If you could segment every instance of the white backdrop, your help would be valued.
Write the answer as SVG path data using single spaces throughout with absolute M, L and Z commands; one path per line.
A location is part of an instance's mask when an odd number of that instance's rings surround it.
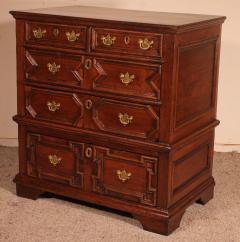
M 216 141 L 218 150 L 240 150 L 240 128 L 237 127 L 240 122 L 240 80 L 239 76 L 240 64 L 239 60 L 240 54 L 240 34 L 239 30 L 240 16 L 240 0 L 200 0 L 202 1 L 186 0 L 177 1 L 169 0 L 120 0 L 50 0 L 1 0 L 0 5 L 0 76 L 1 83 L 0 94 L 0 145 L 16 145 L 17 129 L 17 125 L 13 122 L 11 118 L 16 112 L 16 90 L 15 35 L 14 20 L 8 12 L 12 10 L 39 8 L 54 6 L 77 5 L 88 5 L 120 8 L 174 12 L 213 14 L 226 15 L 227 19 L 223 26 L 222 48 L 221 52 L 218 105 L 218 118 L 221 122 L 220 126 L 216 129 Z

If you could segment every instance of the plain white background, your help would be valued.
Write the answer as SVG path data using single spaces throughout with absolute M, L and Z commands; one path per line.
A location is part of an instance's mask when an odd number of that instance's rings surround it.
M 222 123 L 216 128 L 216 150 L 236 150 L 240 151 L 240 128 L 237 127 L 240 122 L 239 94 L 240 90 L 239 72 L 240 70 L 239 58 L 240 54 L 240 36 L 239 31 L 240 15 L 239 11 L 240 7 L 240 0 L 200 0 L 202 1 L 186 0 L 177 1 L 169 0 L 130 0 L 81 0 L 40 0 L 1 0 L 0 5 L 0 78 L 1 82 L 0 95 L 0 145 L 17 145 L 17 125 L 12 121 L 12 117 L 16 112 L 16 77 L 15 44 L 15 29 L 14 20 L 8 12 L 11 10 L 41 8 L 53 6 L 79 5 L 88 5 L 110 7 L 119 8 L 175 12 L 209 14 L 224 15 L 228 17 L 223 26 L 219 82 L 218 114 L 218 118 Z

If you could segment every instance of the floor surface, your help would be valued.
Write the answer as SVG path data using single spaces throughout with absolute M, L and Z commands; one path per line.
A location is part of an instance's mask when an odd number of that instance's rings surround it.
M 176 230 L 173 234 L 167 237 L 142 230 L 140 223 L 132 218 L 116 213 L 97 209 L 92 206 L 87 206 L 82 203 L 74 201 L 70 201 L 56 197 L 44 197 L 34 201 L 15 196 L 15 186 L 12 180 L 18 169 L 18 163 L 17 148 L 12 148 L 0 147 L 0 242 L 8 241 L 13 242 L 17 241 L 22 242 L 79 242 L 83 241 L 90 242 L 95 241 L 118 242 L 145 242 L 149 241 L 154 242 L 160 241 L 168 242 L 172 241 L 181 242 L 240 242 L 240 154 L 234 153 L 215 153 L 214 160 L 214 176 L 216 181 L 215 194 L 214 199 L 204 206 L 195 204 L 188 208 L 182 220 L 180 228 Z

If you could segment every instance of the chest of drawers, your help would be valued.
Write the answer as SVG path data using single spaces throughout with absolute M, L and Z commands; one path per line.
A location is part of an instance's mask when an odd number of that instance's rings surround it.
M 214 135 L 214 128 L 219 122 L 216 118 L 216 105 L 221 26 L 226 17 L 198 15 L 133 11 L 75 6 L 24 11 L 11 11 L 16 20 L 17 54 L 17 82 L 18 112 L 14 119 L 19 125 L 19 172 L 15 179 L 18 196 L 35 199 L 44 192 L 50 192 L 129 212 L 142 223 L 144 229 L 158 233 L 167 235 L 179 226 L 182 216 L 189 205 L 197 201 L 205 205 L 213 196 L 214 180 L 212 176 L 212 166 Z

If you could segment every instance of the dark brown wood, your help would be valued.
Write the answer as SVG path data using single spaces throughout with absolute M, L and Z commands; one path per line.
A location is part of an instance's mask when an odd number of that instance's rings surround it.
M 147 33 L 137 32 L 122 30 L 118 30 L 102 28 L 103 29 L 98 28 L 94 29 L 93 28 L 92 39 L 92 50 L 98 52 L 112 52 L 110 53 L 116 52 L 131 54 L 141 55 L 146 56 L 161 56 L 162 48 L 162 35 L 152 34 Z M 145 39 L 145 38 L 149 39 L 149 40 L 154 42 L 153 47 L 148 50 L 147 51 L 139 48 L 139 39 Z M 113 38 L 115 38 L 114 44 L 110 47 L 104 44 L 102 40 L 102 38 L 107 36 L 109 35 Z
M 70 47 L 71 48 L 77 48 L 85 50 L 87 45 L 87 30 L 86 26 L 75 26 L 60 24 L 44 24 L 41 22 L 26 22 L 25 25 L 26 30 L 25 37 L 26 43 L 31 44 L 35 44 L 36 42 L 41 45 L 65 47 L 66 48 Z M 33 34 L 33 30 L 38 30 L 39 28 L 43 31 L 47 31 L 41 39 L 36 39 Z M 67 37 L 66 33 L 72 33 L 73 31 L 77 34 L 79 35 L 76 40 L 77 41 L 69 41 Z
M 140 32 L 142 27 L 145 30 L 151 31 L 151 28 L 161 30 L 163 32 L 177 32 L 186 31 L 208 25 L 221 23 L 225 20 L 225 16 L 204 15 L 176 13 L 159 12 L 141 11 L 131 10 L 84 6 L 69 6 L 67 7 L 58 7 L 21 11 L 11 11 L 11 13 L 15 18 L 24 19 L 29 19 L 34 20 L 39 19 L 43 22 L 47 22 L 50 20 L 60 22 L 63 20 L 70 23 L 80 25 L 84 23 L 83 25 L 94 23 L 94 25 L 106 26 L 112 27 L 113 24 L 117 26 L 127 26 L 131 28 L 139 26 Z
M 168 218 L 155 218 L 147 216 L 138 215 L 134 215 L 134 217 L 138 220 L 139 220 L 142 225 L 143 229 L 149 231 L 157 233 L 164 235 L 168 235 L 171 233 L 180 226 L 180 223 L 183 215 L 185 211 L 181 211 L 181 212 L 172 216 Z
M 19 173 L 16 177 L 17 195 L 28 198 L 37 199 L 43 192 L 50 192 L 129 212 L 142 223 L 144 229 L 165 235 L 169 234 L 177 228 L 186 209 L 194 202 L 204 204 L 214 197 L 214 180 L 212 176 L 214 129 L 219 122 L 216 118 L 217 84 L 220 47 L 221 25 L 226 17 L 213 16 L 132 11 L 85 7 L 65 7 L 40 10 L 11 12 L 16 19 L 17 43 L 17 66 L 18 112 L 14 119 L 19 125 Z M 40 30 L 39 36 L 33 33 Z M 68 39 L 70 32 L 72 36 Z
M 30 199 L 35 200 L 42 194 L 45 192 L 39 189 L 34 188 L 27 186 L 26 186 L 22 184 L 16 183 L 16 193 L 18 196 Z

